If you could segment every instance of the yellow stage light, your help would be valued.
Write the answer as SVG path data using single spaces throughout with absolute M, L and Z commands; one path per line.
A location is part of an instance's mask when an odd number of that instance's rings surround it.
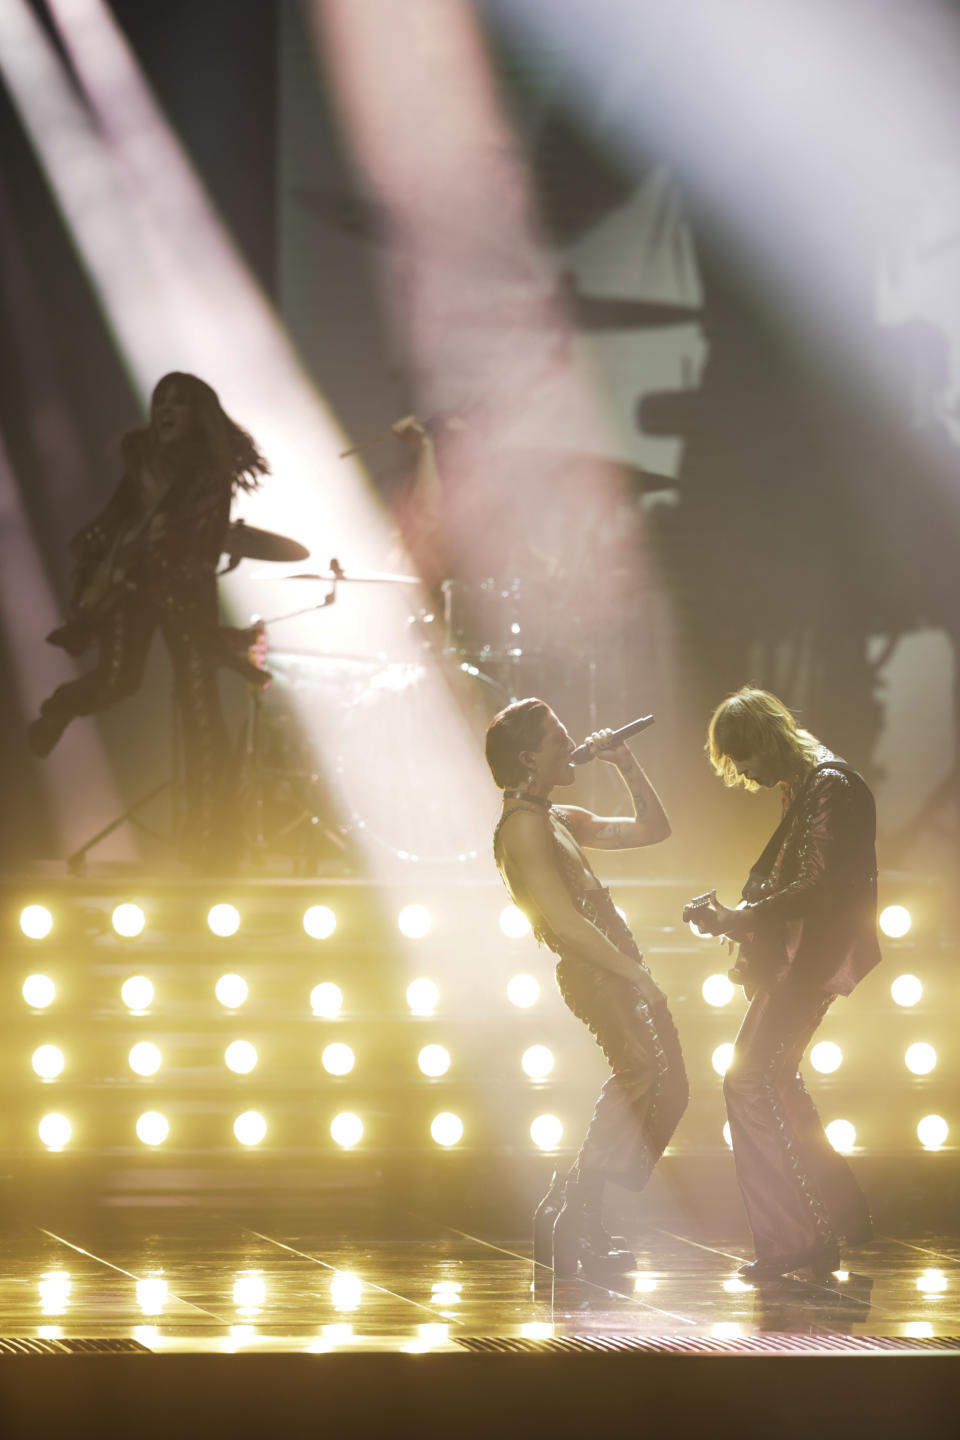
M 814 1045 L 810 1053 L 810 1061 L 815 1070 L 821 1073 L 827 1074 L 835 1072 L 842 1063 L 843 1055 L 841 1048 L 836 1043 L 829 1041 L 822 1041 Z
M 890 938 L 902 938 L 911 930 L 912 918 L 908 909 L 901 905 L 892 905 L 884 907 L 879 916 L 878 923 L 882 933 Z
M 44 1116 L 39 1123 L 38 1132 L 43 1143 L 51 1150 L 61 1150 L 69 1141 L 72 1134 L 72 1127 L 69 1120 L 60 1113 L 51 1113 Z
M 326 1046 L 322 1052 L 321 1061 L 324 1069 L 330 1074 L 336 1076 L 342 1076 L 350 1073 L 354 1067 L 355 1061 L 355 1056 L 351 1047 L 344 1043 L 333 1043 Z
M 249 992 L 249 987 L 244 978 L 236 974 L 228 973 L 219 978 L 215 987 L 215 994 L 219 1003 L 226 1009 L 238 1009 L 246 1002 Z
M 233 1300 L 236 1309 L 242 1313 L 253 1314 L 258 1313 L 263 1307 L 266 1297 L 265 1281 L 260 1273 L 256 1271 L 240 1273 L 235 1280 L 233 1288 Z
M 904 1057 L 907 1068 L 915 1075 L 925 1075 L 930 1073 L 935 1067 L 937 1063 L 937 1053 L 933 1046 L 925 1042 L 917 1042 L 908 1046 Z
M 126 938 L 134 938 L 142 932 L 145 926 L 146 918 L 144 912 L 139 905 L 130 902 L 121 904 L 115 907 L 112 913 L 112 922 L 113 928 L 117 935 Z
M 517 906 L 511 904 L 503 909 L 499 917 L 499 928 L 506 938 L 516 939 L 524 937 L 531 932 L 531 926 L 525 915 Z
M 234 1074 L 248 1074 L 256 1067 L 258 1060 L 258 1054 L 254 1044 L 244 1040 L 237 1040 L 228 1045 L 224 1053 L 224 1060 L 226 1065 Z
M 430 1044 L 421 1049 L 418 1056 L 418 1065 L 423 1074 L 432 1078 L 436 1078 L 446 1074 L 450 1067 L 451 1057 L 448 1050 L 440 1044 Z
M 511 978 L 507 986 L 507 994 L 511 1003 L 519 1008 L 530 1008 L 536 1003 L 540 994 L 540 986 L 536 979 L 528 974 L 517 974 Z
M 535 1118 L 530 1126 L 530 1134 L 532 1141 L 541 1149 L 547 1151 L 557 1149 L 563 1137 L 563 1126 L 558 1118 L 550 1114 L 544 1114 Z
M 404 907 L 399 913 L 397 921 L 401 933 L 408 938 L 415 939 L 424 938 L 431 928 L 431 914 L 425 906 L 417 904 L 412 904 Z
M 547 1322 L 527 1322 L 521 1325 L 521 1336 L 526 1339 L 537 1340 L 547 1340 L 553 1338 L 554 1332 L 554 1326 Z
M 326 1324 L 321 1327 L 321 1333 L 324 1342 L 330 1345 L 344 1344 L 354 1337 L 354 1328 L 352 1324 L 343 1322 L 336 1322 L 331 1324 Z
M 343 1003 L 343 995 L 340 987 L 331 982 L 322 982 L 314 987 L 310 996 L 311 1007 L 314 1014 L 322 1018 L 332 1019 L 340 1015 Z
M 949 1133 L 949 1126 L 943 1117 L 935 1114 L 924 1116 L 917 1124 L 916 1131 L 918 1138 L 926 1150 L 940 1150 L 946 1141 Z
M 464 1131 L 463 1123 L 459 1116 L 450 1112 L 442 1112 L 434 1117 L 430 1127 L 432 1137 L 436 1143 L 444 1147 L 451 1147 L 457 1144 L 462 1139 Z
M 332 1306 L 339 1313 L 355 1311 L 361 1304 L 364 1288 L 364 1284 L 360 1277 L 350 1272 L 336 1271 L 331 1278 L 329 1286 Z
M 129 1052 L 128 1061 L 131 1069 L 137 1074 L 143 1077 L 148 1077 L 156 1074 L 162 1064 L 162 1054 L 156 1044 L 147 1040 L 134 1045 Z
M 228 903 L 219 903 L 210 908 L 207 917 L 207 924 L 212 933 L 225 939 L 235 934 L 239 928 L 241 919 L 239 912 L 236 907 Z
M 825 1132 L 830 1143 L 837 1152 L 843 1154 L 849 1153 L 854 1149 L 856 1142 L 856 1130 L 852 1123 L 844 1119 L 836 1119 L 826 1125 Z
M 920 1339 L 933 1337 L 933 1327 L 930 1322 L 916 1321 L 908 1322 L 903 1327 L 904 1335 L 909 1338 L 916 1338 Z
M 720 974 L 714 974 L 705 979 L 701 988 L 703 998 L 711 1007 L 721 1007 L 727 1005 L 733 997 L 736 988 L 726 975 Z
M 255 1111 L 247 1111 L 238 1116 L 234 1123 L 234 1133 L 237 1140 L 242 1144 L 249 1147 L 256 1146 L 262 1142 L 267 1132 L 267 1125 L 263 1116 Z
M 537 1044 L 529 1047 L 523 1054 L 521 1064 L 524 1073 L 533 1080 L 541 1080 L 546 1078 L 552 1071 L 554 1067 L 554 1055 L 547 1046 Z
M 732 1136 L 729 1121 L 725 1121 L 724 1123 L 722 1132 L 724 1141 L 729 1148 L 732 1148 Z
M 711 1327 L 711 1336 L 722 1340 L 731 1340 L 739 1338 L 742 1333 L 740 1324 L 736 1322 L 716 1322 Z
M 33 904 L 24 908 L 20 915 L 20 927 L 23 934 L 28 938 L 37 940 L 45 938 L 51 933 L 53 926 L 53 918 L 49 910 L 41 905 Z
M 656 1291 L 657 1287 L 657 1278 L 651 1275 L 639 1274 L 634 1277 L 634 1293 L 652 1293 Z
M 891 986 L 891 996 L 899 1006 L 906 1008 L 915 1006 L 923 996 L 923 985 L 919 978 L 911 974 L 904 974 L 896 978 Z
M 945 1293 L 948 1287 L 947 1275 L 941 1270 L 937 1269 L 926 1269 L 916 1280 L 916 1289 L 926 1296 L 935 1296 Z
M 136 1123 L 136 1133 L 141 1142 L 147 1145 L 154 1146 L 162 1144 L 167 1138 L 169 1134 L 169 1123 L 164 1115 L 155 1111 L 148 1111 L 140 1115 Z
M 42 1273 L 37 1286 L 40 1303 L 41 1313 L 45 1315 L 61 1315 L 68 1309 L 72 1287 L 71 1273 L 57 1270 Z
M 364 1128 L 361 1120 L 357 1115 L 347 1112 L 336 1115 L 330 1125 L 330 1134 L 334 1141 L 343 1148 L 350 1148 L 359 1143 L 363 1136 Z
M 35 974 L 26 978 L 22 987 L 22 994 L 26 1003 L 33 1009 L 45 1009 L 52 1003 L 56 995 L 56 987 L 52 979 L 42 974 Z
M 428 1322 L 417 1325 L 419 1338 L 429 1344 L 437 1344 L 445 1342 L 449 1339 L 449 1325 L 443 1323 Z
M 316 905 L 308 908 L 303 917 L 303 927 L 305 931 L 311 938 L 320 939 L 327 939 L 335 932 L 337 922 L 335 912 L 326 905 Z
M 733 1294 L 737 1294 L 751 1291 L 753 1287 L 742 1279 L 737 1275 L 733 1275 L 724 1279 L 722 1283 L 722 1288 L 725 1293 Z
M 128 978 L 121 987 L 121 997 L 124 1003 L 130 1010 L 139 1012 L 148 1009 L 154 998 L 154 987 L 149 978 L 141 975 Z
M 439 990 L 434 982 L 425 978 L 417 978 L 407 988 L 406 995 L 408 1006 L 414 1014 L 423 1016 L 433 1014 L 439 1001 Z
M 162 1313 L 169 1297 L 167 1281 L 161 1277 L 151 1276 L 137 1281 L 136 1286 L 137 1303 L 142 1312 L 147 1315 L 158 1315 Z
M 712 1067 L 719 1076 L 724 1076 L 729 1068 L 733 1056 L 734 1046 L 732 1042 L 725 1042 L 714 1049 L 711 1059 Z
M 64 1067 L 64 1057 L 62 1052 L 56 1045 L 46 1044 L 35 1050 L 32 1056 L 32 1065 L 36 1074 L 43 1079 L 53 1079 L 60 1075 Z

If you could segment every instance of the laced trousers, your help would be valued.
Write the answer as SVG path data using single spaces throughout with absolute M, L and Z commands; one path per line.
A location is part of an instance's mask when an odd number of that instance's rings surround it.
M 632 1190 L 643 1189 L 687 1106 L 689 1091 L 679 1040 L 666 1000 L 648 1005 L 630 982 L 573 955 L 561 955 L 555 972 L 560 990 L 567 1007 L 590 1028 L 614 1072 L 602 1088 L 576 1163 L 582 1173 L 595 1173 Z M 631 934 L 606 891 L 590 891 L 578 906 L 643 972 L 650 984 L 650 977 Z
M 731 1063 L 723 1081 L 737 1176 L 753 1236 L 758 1261 L 811 1252 L 864 1232 L 871 1225 L 867 1203 L 846 1161 L 832 1148 L 798 1070 L 801 1057 L 835 996 L 810 992 L 789 977 L 772 991 L 759 993 L 751 1003 L 737 1038 Z

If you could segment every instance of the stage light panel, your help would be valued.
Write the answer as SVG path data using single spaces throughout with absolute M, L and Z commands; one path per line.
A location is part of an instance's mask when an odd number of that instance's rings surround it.
M 330 1134 L 334 1141 L 343 1148 L 351 1148 L 360 1142 L 363 1136 L 364 1128 L 362 1121 L 356 1114 L 345 1112 L 335 1116 L 330 1126 Z
M 325 905 L 316 905 L 308 908 L 303 917 L 303 927 L 305 931 L 311 938 L 320 939 L 327 939 L 334 933 L 337 923 L 335 912 L 329 907 Z
M 510 904 L 501 911 L 499 918 L 499 927 L 503 935 L 512 939 L 519 939 L 531 933 L 531 926 L 525 915 L 516 905 Z
M 422 977 L 411 982 L 406 991 L 407 1004 L 414 1015 L 424 1016 L 433 1014 L 439 1002 L 439 989 L 433 981 Z
M 912 925 L 912 918 L 910 912 L 905 906 L 895 904 L 884 907 L 880 913 L 878 920 L 879 927 L 882 933 L 889 938 L 902 938 L 908 934 Z
M 145 1315 L 161 1315 L 169 1297 L 169 1290 L 168 1283 L 164 1278 L 157 1276 L 150 1276 L 136 1281 L 136 1294 L 138 1306 Z
M 940 1150 L 945 1143 L 949 1134 L 949 1126 L 944 1118 L 935 1114 L 930 1114 L 922 1118 L 918 1123 L 916 1129 L 917 1136 L 924 1148 L 928 1150 Z
M 402 908 L 397 918 L 398 927 L 403 935 L 411 939 L 420 939 L 425 937 L 429 932 L 432 922 L 430 911 L 424 906 L 419 904 L 411 904 Z
M 162 1144 L 168 1137 L 170 1128 L 167 1119 L 162 1113 L 155 1111 L 148 1111 L 139 1116 L 136 1123 L 136 1132 L 138 1137 L 144 1145 L 155 1146 Z
M 62 1051 L 56 1046 L 52 1044 L 46 1044 L 37 1048 L 33 1053 L 31 1061 L 35 1073 L 42 1079 L 53 1079 L 60 1075 L 64 1067 L 65 1061 Z
M 540 991 L 539 982 L 530 974 L 521 973 L 512 977 L 507 986 L 507 996 L 511 1003 L 519 1008 L 530 1008 L 539 1000 Z
M 343 1076 L 348 1074 L 353 1070 L 355 1062 L 354 1052 L 348 1044 L 338 1042 L 327 1045 L 322 1052 L 321 1061 L 324 1069 L 330 1074 L 336 1076 Z
M 845 1119 L 836 1119 L 825 1125 L 825 1132 L 830 1143 L 839 1154 L 848 1154 L 854 1149 L 856 1142 L 856 1130 L 853 1124 Z
M 239 1009 L 246 1001 L 249 994 L 249 988 L 245 979 L 238 974 L 228 973 L 220 977 L 216 983 L 215 990 L 216 999 L 225 1009 Z
M 331 1019 L 336 1018 L 341 1012 L 343 1001 L 343 995 L 340 987 L 332 982 L 321 982 L 312 989 L 310 996 L 310 1003 L 314 1014 L 320 1018 Z
M 906 1050 L 904 1058 L 907 1068 L 914 1074 L 919 1076 L 931 1073 L 937 1064 L 937 1053 L 934 1047 L 926 1042 L 917 1042 L 910 1045 Z
M 712 1066 L 716 1073 L 721 1077 L 725 1075 L 730 1065 L 733 1056 L 734 1046 L 732 1042 L 725 1042 L 714 1049 L 711 1059 Z
M 460 1117 L 451 1112 L 442 1112 L 434 1117 L 430 1127 L 431 1136 L 437 1144 L 447 1148 L 454 1146 L 462 1139 L 464 1132 L 464 1126 Z
M 708 1005 L 718 1008 L 727 1005 L 733 997 L 736 988 L 726 975 L 718 973 L 707 977 L 702 984 L 701 991 L 703 998 Z
M 236 1139 L 245 1146 L 252 1147 L 261 1143 L 265 1137 L 267 1130 L 267 1125 L 263 1116 L 255 1111 L 247 1111 L 236 1117 L 233 1128 Z
M 548 1151 L 556 1149 L 559 1145 L 563 1136 L 563 1126 L 561 1122 L 556 1116 L 549 1114 L 543 1114 L 535 1118 L 530 1126 L 530 1135 L 535 1145 L 542 1150 Z
M 537 1044 L 527 1048 L 521 1057 L 521 1066 L 525 1074 L 532 1080 L 543 1080 L 551 1073 L 554 1067 L 554 1057 L 552 1052 L 546 1045 Z
M 897 1005 L 908 1009 L 918 1004 L 923 995 L 923 985 L 919 978 L 911 974 L 904 974 L 897 977 L 891 985 L 891 995 Z
M 37 940 L 46 938 L 51 932 L 53 928 L 53 918 L 51 913 L 46 907 L 36 904 L 26 906 L 22 911 L 19 918 L 20 928 L 25 937 Z
M 820 1073 L 827 1074 L 834 1073 L 841 1065 L 843 1058 L 841 1047 L 832 1041 L 821 1041 L 814 1045 L 810 1052 L 810 1061 L 814 1069 Z
M 114 930 L 117 935 L 124 938 L 134 938 L 142 933 L 146 923 L 146 918 L 144 912 L 138 904 L 127 902 L 116 906 L 112 912 L 111 921 Z
M 25 979 L 22 988 L 22 994 L 26 1003 L 33 1009 L 44 1009 L 49 1007 L 53 1002 L 56 996 L 56 985 L 50 977 L 40 974 L 33 974 Z
M 447 1073 L 451 1064 L 451 1057 L 449 1051 L 443 1046 L 439 1044 L 430 1044 L 421 1049 L 418 1056 L 418 1066 L 422 1073 L 431 1078 L 437 1078 Z
M 230 1043 L 226 1048 L 224 1054 L 224 1061 L 228 1069 L 237 1074 L 250 1074 L 258 1063 L 258 1054 L 254 1044 L 245 1040 L 237 1040 Z
M 128 977 L 121 987 L 121 998 L 123 1002 L 130 1010 L 139 1012 L 147 1010 L 153 1001 L 155 992 L 153 984 L 149 978 L 141 975 Z
M 68 1118 L 60 1113 L 49 1113 L 43 1117 L 39 1123 L 38 1132 L 41 1140 L 48 1149 L 56 1151 L 62 1149 L 70 1140 L 72 1133 L 72 1127 Z
M 157 1073 L 162 1064 L 162 1054 L 157 1045 L 148 1041 L 143 1041 L 135 1044 L 129 1052 L 128 1061 L 130 1067 L 138 1076 L 149 1077 Z
M 732 1135 L 729 1121 L 725 1121 L 722 1130 L 723 1138 L 726 1145 L 732 1149 Z
M 227 938 L 233 935 L 238 931 L 241 921 L 240 914 L 236 907 L 228 903 L 218 903 L 211 907 L 207 916 L 207 923 L 211 932 L 218 937 Z

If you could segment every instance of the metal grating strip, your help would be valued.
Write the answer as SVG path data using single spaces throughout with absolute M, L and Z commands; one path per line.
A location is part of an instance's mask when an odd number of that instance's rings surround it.
M 542 1340 L 513 1337 L 461 1337 L 456 1343 L 473 1352 L 531 1354 L 548 1352 L 619 1353 L 623 1352 L 734 1355 L 738 1354 L 829 1353 L 899 1353 L 960 1352 L 960 1336 L 920 1338 L 879 1336 L 856 1336 L 835 1332 L 817 1334 L 782 1332 L 770 1332 L 728 1339 L 702 1335 L 658 1336 L 611 1334 L 557 1336 Z
M 0 1337 L 0 1356 L 27 1355 L 59 1355 L 93 1353 L 124 1353 L 153 1354 L 150 1349 L 134 1339 L 126 1338 L 93 1338 L 47 1339 L 28 1337 Z

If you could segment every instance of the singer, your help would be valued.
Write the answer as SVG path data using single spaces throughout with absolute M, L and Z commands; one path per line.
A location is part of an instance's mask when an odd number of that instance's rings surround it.
M 535 1217 L 535 1259 L 553 1266 L 558 1278 L 589 1269 L 627 1270 L 636 1262 L 621 1240 L 608 1234 L 602 1224 L 603 1187 L 608 1180 L 640 1192 L 644 1187 L 687 1105 L 688 1089 L 678 1037 L 663 994 L 645 965 L 633 936 L 585 857 L 584 848 L 621 849 L 658 844 L 670 835 L 670 824 L 659 796 L 626 744 L 605 730 L 592 735 L 587 743 L 596 757 L 616 767 L 633 801 L 633 817 L 604 819 L 575 806 L 553 806 L 552 790 L 574 783 L 574 741 L 546 703 L 532 697 L 511 704 L 493 719 L 486 734 L 486 757 L 496 784 L 504 791 L 502 811 L 494 832 L 494 857 L 511 897 L 527 916 L 539 941 L 557 954 L 556 979 L 566 1005 L 594 1033 L 614 1072 L 603 1086 L 577 1159 L 566 1177 L 556 1176 Z

